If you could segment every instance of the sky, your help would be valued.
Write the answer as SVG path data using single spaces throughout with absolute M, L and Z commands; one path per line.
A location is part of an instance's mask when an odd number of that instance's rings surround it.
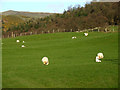
M 58 13 L 63 13 L 63 11 L 68 9 L 69 6 L 73 6 L 72 7 L 79 4 L 80 6 L 84 6 L 86 3 L 87 1 L 87 3 L 91 1 L 92 0 L 0 0 L 0 11 L 1 9 L 0 13 L 1 12 L 9 10 L 22 11 L 37 12 L 43 12 Z

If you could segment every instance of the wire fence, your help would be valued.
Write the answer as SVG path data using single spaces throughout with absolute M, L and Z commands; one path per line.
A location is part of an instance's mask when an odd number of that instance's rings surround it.
M 38 30 L 34 31 L 21 33 L 17 33 L 13 32 L 3 35 L 2 34 L 2 38 L 14 38 L 20 36 L 32 35 L 41 34 L 52 33 L 65 32 L 102 32 L 100 31 L 107 32 L 114 32 L 114 28 L 113 30 L 109 30 L 108 28 L 103 29 L 105 30 L 100 30 L 100 27 L 95 27 L 97 28 L 89 29 L 82 30 L 78 29 L 77 30 L 69 29 L 71 30 L 65 29 L 61 29 L 63 30 L 57 29 L 58 30 L 52 29 L 54 30 L 49 30 L 41 31 L 43 30 L 39 31 L 40 30 L 36 31 Z

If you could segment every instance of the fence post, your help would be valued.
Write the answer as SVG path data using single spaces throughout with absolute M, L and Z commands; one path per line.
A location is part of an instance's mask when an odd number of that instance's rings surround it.
M 99 29 L 98 27 L 98 31 L 99 33 Z
M 49 34 L 49 29 L 48 32 Z
M 59 28 L 58 31 L 59 33 Z
M 42 33 L 43 35 L 43 30 Z
M 53 28 L 53 32 L 54 34 L 54 30 Z
M 72 33 L 72 28 L 71 31 Z
M 30 35 L 32 35 L 32 32 L 30 32 Z
M 65 28 L 64 31 L 65 33 Z
M 114 28 L 113 31 L 114 33 Z
M 11 36 L 14 37 L 13 33 L 13 31 Z
M 13 34 L 13 37 L 15 37 L 15 34 Z

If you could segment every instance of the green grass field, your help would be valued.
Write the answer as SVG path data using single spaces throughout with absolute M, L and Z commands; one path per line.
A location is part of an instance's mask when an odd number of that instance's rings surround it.
M 112 33 L 96 32 L 90 32 L 87 38 L 81 33 L 71 32 L 67 32 L 65 33 L 43 34 L 37 35 L 25 36 L 13 38 L 3 39 L 3 43 L 4 43 L 2 47 L 3 48 L 2 55 L 2 71 L 3 69 L 2 78 L 3 88 L 117 88 L 118 86 L 118 33 L 116 32 Z M 104 53 L 104 58 L 103 58 L 101 63 L 96 63 L 95 60 L 96 54 L 100 52 Z M 41 60 L 43 56 L 47 56 L 49 59 L 50 65 L 46 66 L 42 64 Z M 25 41 L 25 48 L 21 48 L 22 42 L 18 43 L 16 43 L 17 38 L 21 41 Z M 77 39 L 72 39 L 72 35 L 77 37 Z

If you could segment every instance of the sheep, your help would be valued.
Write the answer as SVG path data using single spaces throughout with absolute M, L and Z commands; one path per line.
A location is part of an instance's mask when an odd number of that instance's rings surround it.
M 43 57 L 42 60 L 42 61 L 44 65 L 48 65 L 49 63 L 48 58 L 47 57 Z
M 100 62 L 102 61 L 98 59 L 102 59 L 104 56 L 103 57 L 103 53 L 98 53 L 96 57 L 96 62 Z
M 85 36 L 88 36 L 88 33 L 84 33 Z
M 74 37 L 71 38 L 74 39 Z
M 25 41 L 22 42 L 25 43 Z
M 16 42 L 20 42 L 20 40 L 16 40 Z
M 76 36 L 73 36 L 72 39 L 76 39 Z
M 26 46 L 22 45 L 21 47 L 24 48 Z

